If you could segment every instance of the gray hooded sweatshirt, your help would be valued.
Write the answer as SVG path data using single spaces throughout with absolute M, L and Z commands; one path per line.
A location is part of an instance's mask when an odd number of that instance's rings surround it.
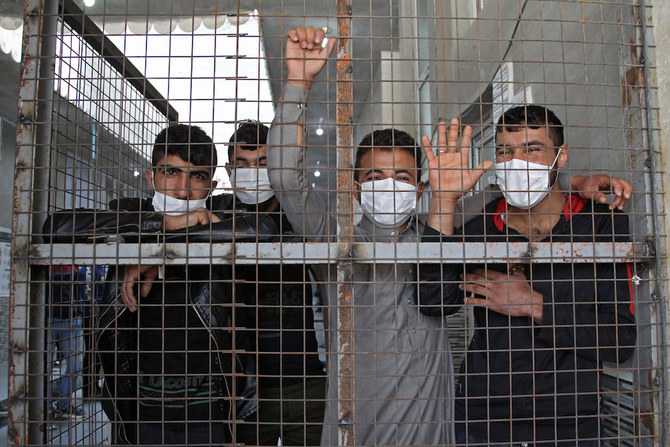
M 354 414 L 351 427 L 356 445 L 385 445 L 422 446 L 449 445 L 453 443 L 453 365 L 445 318 L 426 316 L 420 313 L 417 304 L 417 265 L 410 263 L 361 263 L 354 266 L 352 293 L 354 332 Z M 297 145 L 299 128 L 302 124 L 306 90 L 286 84 L 269 136 L 267 158 L 270 180 L 283 209 L 297 234 L 303 234 L 307 241 L 331 241 L 336 233 L 336 223 L 319 193 L 310 189 L 305 177 L 303 148 Z M 328 387 L 322 445 L 339 445 L 337 354 L 338 350 L 336 265 L 315 265 L 327 315 L 328 365 Z M 412 217 L 406 230 L 399 234 L 395 228 L 382 228 L 365 216 L 354 228 L 356 242 L 419 242 L 424 227 Z

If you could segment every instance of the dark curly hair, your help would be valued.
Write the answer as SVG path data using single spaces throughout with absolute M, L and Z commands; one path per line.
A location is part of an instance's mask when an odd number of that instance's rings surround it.
M 247 150 L 257 150 L 259 145 L 260 146 L 266 145 L 269 128 L 261 123 L 256 121 L 248 121 L 241 124 L 236 130 L 230 138 L 229 142 L 233 144 L 228 145 L 228 156 L 229 162 L 232 162 L 234 157 L 234 152 L 236 144 L 241 148 Z
M 541 127 L 548 127 L 548 136 L 557 147 L 563 145 L 564 139 L 564 133 L 563 124 L 553 111 L 545 107 L 536 105 L 525 105 L 513 107 L 509 109 L 501 116 L 496 126 L 496 134 L 501 131 L 514 132 L 520 131 L 525 127 L 533 129 L 537 129 Z
M 197 126 L 181 124 L 175 124 L 164 129 L 156 136 L 152 154 L 152 166 L 157 167 L 158 163 L 169 155 L 178 155 L 182 160 L 187 161 L 197 166 L 207 167 L 212 171 L 216 168 L 218 160 L 216 149 L 212 139 L 207 135 L 203 129 Z

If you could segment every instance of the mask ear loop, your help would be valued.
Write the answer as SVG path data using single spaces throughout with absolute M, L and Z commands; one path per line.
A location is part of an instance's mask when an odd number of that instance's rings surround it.
M 559 158 L 562 148 L 560 146 L 554 161 L 552 164 L 550 169 L 552 169 L 553 170 L 555 165 L 557 164 L 558 156 Z M 553 189 L 553 188 L 558 180 L 558 173 L 556 173 L 555 179 L 549 187 L 550 190 Z

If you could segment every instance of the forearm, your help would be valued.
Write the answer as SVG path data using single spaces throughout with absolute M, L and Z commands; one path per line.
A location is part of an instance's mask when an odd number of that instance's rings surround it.
M 287 84 L 284 88 L 273 124 L 270 130 L 268 138 L 267 161 L 270 181 L 283 211 L 296 232 L 308 236 L 328 235 L 330 223 L 326 213 L 326 207 L 318 193 L 312 190 L 307 183 L 304 161 L 303 127 L 304 109 L 307 91 L 295 85 Z
M 444 235 L 453 235 L 454 231 L 454 215 L 456 211 L 458 199 L 442 199 L 434 193 L 431 199 L 428 218 L 426 222 L 426 225 Z
M 71 210 L 61 211 L 49 215 L 43 226 L 44 240 L 52 243 L 80 241 L 85 242 L 92 242 L 112 235 L 133 233 L 137 235 L 142 234 L 153 234 L 161 231 L 163 224 L 163 219 L 161 214 L 153 212 L 146 213 L 107 211 L 87 209 L 75 209 Z
M 428 263 L 424 263 L 417 266 L 419 282 L 418 301 L 419 309 L 423 314 L 431 316 L 445 316 L 457 312 L 463 304 L 464 293 L 458 287 L 461 282 L 460 274 L 464 272 L 464 264 Z M 442 234 L 432 228 L 426 227 L 421 242 L 450 242 L 450 240 L 444 240 Z

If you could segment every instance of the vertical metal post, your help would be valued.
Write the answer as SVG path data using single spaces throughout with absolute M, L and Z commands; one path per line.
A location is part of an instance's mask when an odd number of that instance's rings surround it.
M 657 325 L 660 333 L 660 344 L 659 348 L 660 354 L 659 363 L 657 367 L 658 375 L 655 379 L 660 381 L 660 401 L 657 406 L 660 410 L 660 419 L 657 425 L 658 431 L 661 437 L 661 445 L 668 445 L 669 440 L 668 425 L 669 415 L 668 404 L 668 392 L 669 386 L 667 381 L 668 351 L 666 343 L 667 337 L 667 331 L 665 318 L 667 310 L 667 299 L 665 293 L 663 260 L 661 256 L 661 237 L 660 232 L 663 227 L 660 222 L 661 210 L 658 203 L 659 190 L 656 181 L 659 174 L 656 168 L 656 148 L 654 130 L 656 123 L 654 119 L 651 90 L 652 86 L 650 60 L 651 56 L 648 41 L 648 32 L 646 11 L 647 5 L 645 0 L 640 0 L 641 43 L 643 48 L 642 60 L 644 72 L 644 90 L 640 97 L 645 113 L 643 119 L 645 123 L 649 157 L 650 184 L 651 196 L 650 204 L 652 213 L 653 230 L 655 250 L 655 293 L 659 301 L 657 314 L 661 324 Z
M 48 207 L 48 174 L 37 169 L 48 169 L 51 138 L 51 129 L 54 71 L 55 38 L 57 27 L 57 0 L 26 0 L 24 15 L 23 65 L 21 71 L 22 82 L 19 94 L 19 124 L 17 128 L 17 148 L 13 203 L 12 240 L 12 258 L 10 300 L 8 431 L 8 445 L 41 444 L 43 435 L 44 385 L 45 313 L 43 284 L 31 276 L 29 261 L 30 244 L 32 235 L 40 233 L 41 218 L 35 218 L 37 213 L 46 212 Z
M 354 297 L 352 292 L 353 278 L 352 252 L 353 248 L 353 200 L 351 192 L 353 184 L 353 174 L 351 168 L 351 152 L 353 145 L 353 91 L 351 57 L 352 43 L 350 38 L 351 28 L 351 0 L 337 0 L 338 24 L 337 91 L 336 117 L 337 123 L 337 207 L 338 239 L 340 250 L 338 254 L 337 273 L 338 300 L 337 315 L 338 357 L 337 355 L 339 445 L 355 445 L 353 426 L 354 418 L 354 361 L 353 357 L 354 345 Z

